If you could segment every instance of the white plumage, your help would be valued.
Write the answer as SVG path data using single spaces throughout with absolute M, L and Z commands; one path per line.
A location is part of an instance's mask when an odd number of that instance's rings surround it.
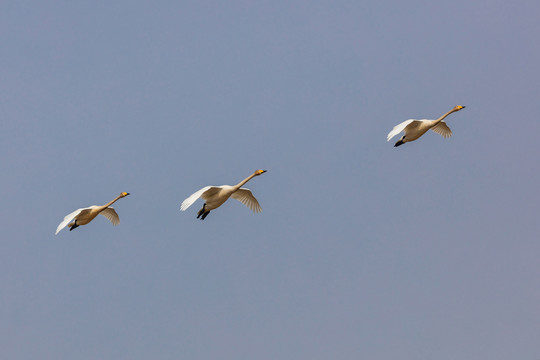
M 130 194 L 123 191 L 120 195 L 108 203 L 102 206 L 91 205 L 90 207 L 78 209 L 64 217 L 64 219 L 57 227 L 55 235 L 59 233 L 64 228 L 69 225 L 70 231 L 81 225 L 85 225 L 92 221 L 96 216 L 100 214 L 104 216 L 115 226 L 120 223 L 119 217 L 115 210 L 110 206 L 119 199 Z
M 205 202 L 201 210 L 199 210 L 197 218 L 201 217 L 202 221 L 208 215 L 210 211 L 216 209 L 231 197 L 241 202 L 254 212 L 260 213 L 262 210 L 257 200 L 249 189 L 240 187 L 256 176 L 260 175 L 267 170 L 258 170 L 235 186 L 226 185 L 216 186 L 207 186 L 199 190 L 191 195 L 183 201 L 180 207 L 180 211 L 184 211 L 190 207 L 197 199 L 202 198 Z
M 465 108 L 465 106 L 458 105 L 448 112 L 436 120 L 420 119 L 422 120 L 410 119 L 405 121 L 395 126 L 387 135 L 387 141 L 388 141 L 403 131 L 404 133 L 403 137 L 394 145 L 399 146 L 407 142 L 410 142 L 418 139 L 430 129 L 442 136 L 444 139 L 453 135 L 451 130 L 443 119 L 452 113 Z

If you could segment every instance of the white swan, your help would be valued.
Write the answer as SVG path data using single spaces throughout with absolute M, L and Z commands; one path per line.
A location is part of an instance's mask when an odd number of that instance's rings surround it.
M 86 208 L 80 208 L 69 214 L 65 218 L 57 227 L 55 235 L 59 233 L 64 227 L 69 226 L 71 231 L 81 225 L 85 225 L 92 221 L 98 214 L 105 216 L 114 226 L 118 225 L 120 222 L 118 215 L 114 209 L 110 206 L 119 199 L 129 195 L 129 193 L 123 192 L 120 195 L 108 203 L 102 206 L 98 206 L 94 205 Z
M 402 144 L 416 140 L 430 129 L 446 138 L 451 136 L 452 132 L 443 119 L 452 113 L 465 108 L 465 106 L 458 105 L 448 112 L 435 120 L 430 120 L 424 119 L 420 120 L 412 119 L 407 120 L 394 127 L 387 136 L 387 142 L 396 135 L 403 131 L 405 133 L 401 139 L 395 143 L 395 147 L 402 145 Z
M 211 210 L 215 209 L 222 205 L 227 200 L 231 197 L 241 202 L 255 212 L 261 212 L 262 210 L 258 202 L 249 189 L 240 187 L 246 183 L 254 177 L 262 174 L 266 172 L 266 170 L 256 170 L 254 173 L 234 186 L 227 185 L 217 186 L 207 186 L 194 193 L 182 202 L 180 210 L 184 211 L 192 205 L 199 197 L 206 201 L 203 206 L 199 211 L 197 217 L 204 220 Z

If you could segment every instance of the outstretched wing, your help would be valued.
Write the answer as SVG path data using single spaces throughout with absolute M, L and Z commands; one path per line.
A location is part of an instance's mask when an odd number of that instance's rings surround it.
M 450 128 L 449 128 L 444 120 L 443 120 L 440 122 L 435 126 L 430 129 L 432 130 L 440 135 L 444 138 L 447 138 L 452 136 L 452 132 Z
M 405 128 L 411 124 L 412 123 L 419 120 L 412 119 L 409 119 L 397 125 L 388 133 L 387 137 L 387 141 L 388 141 L 398 134 L 405 130 Z
M 100 212 L 100 214 L 107 218 L 114 226 L 117 226 L 120 222 L 119 217 L 114 208 L 110 207 L 108 207 Z
M 67 215 L 61 223 L 57 227 L 55 235 L 56 235 L 64 228 L 78 215 L 84 210 L 87 210 L 91 208 L 80 208 Z
M 262 211 L 262 209 L 257 200 L 253 195 L 249 189 L 245 188 L 241 188 L 234 192 L 231 196 L 231 197 L 241 202 L 249 208 L 254 212 L 258 213 Z
M 221 190 L 222 187 L 218 186 L 208 186 L 199 190 L 191 195 L 182 202 L 180 209 L 181 211 L 185 211 L 188 208 L 199 198 L 201 198 L 205 200 L 209 197 L 213 196 L 214 195 Z

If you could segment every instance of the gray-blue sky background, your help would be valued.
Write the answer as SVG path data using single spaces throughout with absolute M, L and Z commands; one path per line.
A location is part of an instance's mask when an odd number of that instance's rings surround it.
M 0 252 L 0 353 L 7 359 L 540 359 L 539 168 L 538 164 L 540 29 L 540 5 L 535 1 L 457 1 L 279 1 L 57 2 L 5 1 L 0 12 L 0 143 L 2 210 Z M 235 184 L 258 168 L 270 170 L 248 184 L 264 210 L 256 215 L 237 201 L 230 201 L 201 221 L 195 218 L 202 201 L 180 213 L 180 202 L 203 185 Z M 446 140 L 432 132 L 397 149 L 385 139 L 393 126 L 409 118 L 436 118 L 458 104 L 468 107 L 446 119 L 455 136 Z M 53 233 L 65 215 L 78 208 L 107 202 L 124 190 L 133 194 L 115 204 L 122 223 L 114 228 L 103 216 L 71 232 Z

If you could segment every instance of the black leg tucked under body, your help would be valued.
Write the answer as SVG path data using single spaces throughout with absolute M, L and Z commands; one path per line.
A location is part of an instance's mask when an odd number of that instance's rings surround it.
M 207 211 L 205 210 L 206 202 L 201 209 L 200 209 L 198 213 L 197 218 L 200 218 L 201 216 L 201 220 L 204 220 L 207 215 L 208 215 L 210 211 Z
M 75 221 L 72 226 L 71 226 L 69 230 L 71 231 L 76 228 L 80 226 L 76 224 L 76 221 Z
M 394 147 L 397 147 L 405 143 L 402 141 L 406 138 L 405 137 L 404 135 L 400 140 L 395 143 Z

